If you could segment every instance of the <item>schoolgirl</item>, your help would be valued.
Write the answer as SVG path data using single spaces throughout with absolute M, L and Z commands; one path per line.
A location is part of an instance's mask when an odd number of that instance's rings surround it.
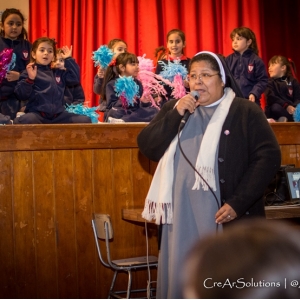
M 64 94 L 64 104 L 70 105 L 74 105 L 82 103 L 83 104 L 85 100 L 85 95 L 81 83 L 76 83 L 78 84 L 70 85 L 66 85 L 65 91 Z M 57 51 L 56 56 L 56 60 L 54 64 L 54 67 L 58 69 L 65 70 L 65 61 L 63 57 L 63 52 L 61 48 L 58 48 Z
M 105 117 L 106 121 L 111 123 L 122 122 L 149 122 L 154 116 L 158 112 L 157 108 L 153 107 L 151 101 L 147 100 L 141 100 L 141 96 L 143 95 L 143 87 L 141 82 L 137 78 L 139 70 L 139 61 L 136 55 L 128 52 L 117 55 L 117 58 L 112 61 L 106 72 L 104 79 L 104 85 L 102 98 L 107 104 L 108 111 Z
M 51 68 L 51 64 L 56 58 L 56 50 L 55 41 L 47 37 L 42 37 L 33 42 L 31 57 L 31 62 L 27 65 L 26 70 L 22 73 L 19 81 L 15 89 L 16 95 L 22 100 L 28 99 L 24 115 L 14 119 L 14 124 L 42 124 L 65 123 L 91 123 L 91 119 L 86 116 L 70 113 L 65 110 L 64 101 L 64 92 L 66 85 L 70 85 L 79 83 L 79 67 L 75 61 L 71 56 L 73 49 L 66 46 L 62 47 L 62 56 L 65 61 L 65 70 L 55 69 Z
M 114 58 L 116 58 L 119 54 L 127 52 L 127 44 L 124 40 L 116 38 L 109 41 L 108 45 L 107 45 L 109 49 L 111 49 L 114 54 Z M 93 90 L 95 94 L 101 95 L 102 91 L 103 80 L 105 73 L 105 69 L 99 66 L 96 74 L 94 78 Z M 100 111 L 106 111 L 106 104 L 100 96 L 99 102 L 100 106 Z
M 287 58 L 281 55 L 277 55 L 272 57 L 269 61 L 269 66 L 268 70 L 270 77 L 268 81 L 268 85 L 266 91 L 265 90 L 266 102 L 265 113 L 268 118 L 272 118 L 276 120 L 283 121 L 288 121 L 292 122 L 294 120 L 293 117 L 296 107 L 300 102 L 300 85 L 298 81 L 292 76 L 292 72 L 290 64 Z
M 258 57 L 258 50 L 255 33 L 247 27 L 238 27 L 233 30 L 230 35 L 232 42 L 232 47 L 235 52 L 226 57 L 226 62 L 230 70 L 238 84 L 243 94 L 244 98 L 256 103 L 260 106 L 260 99 L 267 86 L 268 78 L 265 65 L 261 58 Z
M 15 118 L 17 113 L 22 105 L 20 100 L 19 100 L 14 92 L 15 87 L 20 76 L 20 73 L 24 71 L 30 60 L 31 44 L 28 40 L 27 30 L 24 27 L 25 18 L 19 9 L 12 8 L 4 10 L 1 16 L 0 31 L 0 53 L 6 49 L 12 49 L 15 56 L 15 65 L 0 82 L 0 113 L 10 116 L 11 120 Z
M 189 65 L 190 59 L 184 55 L 184 49 L 186 45 L 186 41 L 185 34 L 182 30 L 178 29 L 171 29 L 167 34 L 167 46 L 165 49 L 162 45 L 155 50 L 155 56 L 158 58 L 155 73 L 159 75 L 163 73 L 164 68 L 167 64 L 172 63 L 179 60 L 181 65 L 188 69 Z M 160 103 L 160 107 L 168 100 L 172 98 L 172 88 L 165 84 L 165 88 L 167 92 L 166 96 L 162 97 L 162 101 Z M 189 92 L 189 85 L 187 81 L 184 81 L 184 85 L 186 89 L 186 92 Z M 170 78 L 165 78 L 168 79 Z

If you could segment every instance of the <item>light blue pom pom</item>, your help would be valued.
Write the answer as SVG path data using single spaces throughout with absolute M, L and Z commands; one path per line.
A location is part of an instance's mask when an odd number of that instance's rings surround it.
M 100 107 L 86 107 L 81 103 L 79 104 L 74 105 L 72 104 L 70 105 L 66 104 L 66 110 L 71 113 L 82 115 L 85 115 L 91 118 L 92 123 L 98 123 L 98 119 L 99 115 L 96 112 L 96 110 Z
M 294 112 L 293 117 L 295 122 L 300 122 L 300 105 L 299 103 L 296 107 L 295 111 Z
M 175 60 L 172 62 L 169 61 L 168 64 L 167 64 L 162 61 L 158 61 L 158 63 L 162 65 L 163 70 L 159 75 L 166 79 L 170 80 L 172 83 L 174 80 L 175 75 L 180 74 L 184 80 L 185 79 L 186 79 L 188 72 L 185 66 L 184 66 L 180 64 L 180 60 Z
M 123 76 L 125 77 L 121 77 L 116 80 L 114 89 L 118 97 L 122 96 L 125 98 L 128 105 L 133 105 L 135 97 L 138 96 L 139 91 L 139 87 L 134 80 L 132 76 L 127 77 Z
M 94 51 L 93 54 L 92 58 L 94 62 L 94 67 L 99 66 L 105 69 L 106 69 L 112 60 L 114 53 L 105 45 L 101 46 L 100 46 L 97 51 Z
M 11 61 L 7 67 L 7 71 L 8 71 L 12 70 L 15 66 L 16 58 L 16 54 L 14 53 L 13 52 Z

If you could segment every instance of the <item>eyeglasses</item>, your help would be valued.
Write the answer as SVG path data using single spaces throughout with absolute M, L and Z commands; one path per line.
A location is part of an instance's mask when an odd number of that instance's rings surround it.
M 216 75 L 220 75 L 220 73 L 213 74 L 213 75 L 206 73 L 202 73 L 198 75 L 194 74 L 190 75 L 189 77 L 189 81 L 196 81 L 198 79 L 202 81 L 202 82 L 206 82 L 209 81 L 210 78 Z

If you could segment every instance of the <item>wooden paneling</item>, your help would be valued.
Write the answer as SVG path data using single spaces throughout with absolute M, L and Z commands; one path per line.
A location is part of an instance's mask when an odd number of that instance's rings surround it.
M 1 281 L 1 287 L 0 292 L 1 298 L 17 298 L 16 288 L 15 283 L 16 276 L 15 271 L 15 250 L 14 245 L 15 235 L 13 213 L 12 184 L 11 180 L 12 176 L 12 157 L 11 153 L 0 153 L 0 225 L 0 272 L 2 272 Z
M 25 125 L 1 126 L 0 131 L 1 140 L 0 147 L 0 151 L 36 150 L 83 149 L 95 149 L 126 148 L 136 147 L 136 136 L 145 125 L 143 124 L 128 124 L 125 126 L 123 125 L 106 123 L 97 125 L 93 124 L 80 124 L 80 126 L 74 124 L 54 125 Z
M 148 160 L 137 149 L 136 136 L 145 125 L 141 124 L 94 124 L 72 125 L 17 125 L 0 127 L 0 248 L 0 298 L 106 298 L 113 274 L 111 270 L 102 266 L 98 259 L 91 227 L 92 212 L 110 214 L 115 232 L 115 237 L 111 245 L 113 258 L 122 258 L 135 255 L 144 255 L 146 251 L 145 227 L 143 223 L 122 220 L 122 209 L 126 208 L 143 207 L 145 197 L 157 164 Z M 300 126 L 296 123 L 292 124 L 271 124 L 281 146 L 283 164 L 292 163 L 299 167 Z M 151 223 L 148 228 L 150 254 L 157 255 L 157 226 Z M 146 285 L 147 271 L 133 275 L 133 286 Z M 126 274 L 121 274 L 118 288 L 126 288 Z M 156 279 L 156 270 L 152 274 L 152 280 Z

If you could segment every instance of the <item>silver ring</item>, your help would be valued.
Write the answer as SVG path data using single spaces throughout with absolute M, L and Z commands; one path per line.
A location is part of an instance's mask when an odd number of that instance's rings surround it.
M 229 219 L 232 217 L 229 215 L 226 217 Z

